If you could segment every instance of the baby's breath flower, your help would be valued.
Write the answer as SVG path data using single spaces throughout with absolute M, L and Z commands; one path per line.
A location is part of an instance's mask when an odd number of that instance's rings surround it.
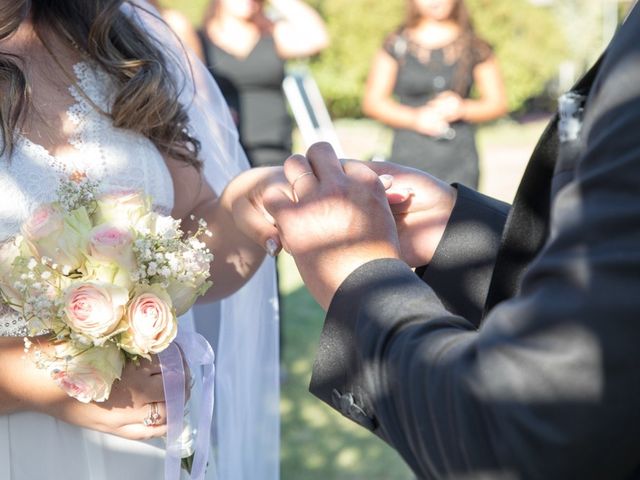
M 24 352 L 27 354 L 33 345 L 33 342 L 27 337 L 26 336 L 23 338 L 24 344 Z
M 98 183 L 90 180 L 86 175 L 80 172 L 74 172 L 70 178 L 61 181 L 57 191 L 57 197 L 60 205 L 66 212 L 70 212 L 82 206 L 89 206 L 95 202 L 96 194 Z

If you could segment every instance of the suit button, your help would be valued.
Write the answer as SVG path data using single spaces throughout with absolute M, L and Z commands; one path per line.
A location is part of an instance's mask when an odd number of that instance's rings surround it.
M 345 416 L 368 430 L 372 431 L 377 427 L 374 418 L 368 416 L 362 408 L 356 404 L 354 396 L 352 393 L 341 394 L 336 388 L 332 392 L 332 402 L 335 408 Z

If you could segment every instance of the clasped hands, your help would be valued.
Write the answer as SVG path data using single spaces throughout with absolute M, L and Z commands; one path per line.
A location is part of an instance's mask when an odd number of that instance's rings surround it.
M 425 135 L 438 137 L 446 134 L 450 127 L 450 124 L 456 121 L 461 120 L 464 115 L 464 100 L 456 93 L 452 91 L 444 91 L 439 94 L 420 107 L 416 107 L 415 124 L 415 130 L 420 133 Z
M 384 162 L 363 162 L 352 160 L 339 160 L 329 143 L 319 143 L 310 147 L 306 155 L 294 155 L 285 160 L 284 169 L 255 169 L 244 175 L 267 178 L 252 193 L 237 203 L 233 216 L 247 234 L 272 241 L 280 245 L 292 255 L 299 271 L 310 292 L 322 307 L 327 309 L 336 290 L 351 272 L 367 262 L 381 258 L 399 258 L 412 267 L 429 263 L 452 211 L 456 196 L 456 189 L 420 171 Z M 261 220 L 257 218 L 256 211 L 261 212 Z

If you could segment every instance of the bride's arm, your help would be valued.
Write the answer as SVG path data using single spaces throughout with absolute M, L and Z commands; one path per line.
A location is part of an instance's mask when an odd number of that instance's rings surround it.
M 220 196 L 216 194 L 201 174 L 193 167 L 183 162 L 172 160 L 167 160 L 174 184 L 175 196 L 173 216 L 182 219 L 183 231 L 196 231 L 198 219 L 205 219 L 213 236 L 203 238 L 215 258 L 211 265 L 211 279 L 213 283 L 203 300 L 208 301 L 216 300 L 232 294 L 248 281 L 262 263 L 267 249 L 267 241 L 271 238 L 278 250 L 280 246 L 278 233 L 275 227 L 268 223 L 260 209 L 261 201 L 261 193 L 267 184 L 284 181 L 281 167 L 251 169 L 240 174 L 230 182 Z
M 52 416 L 71 424 L 136 440 L 158 437 L 166 434 L 166 425 L 146 426 L 142 422 L 148 414 L 150 402 L 158 402 L 158 408 L 163 420 L 165 419 L 164 396 L 160 368 L 157 362 L 141 361 L 139 367 L 128 361 L 122 373 L 122 378 L 114 383 L 109 400 L 101 403 L 82 403 L 70 397 L 55 384 L 46 370 L 37 368 L 33 360 L 25 355 L 23 339 L 18 337 L 0 337 L 0 415 L 24 411 L 34 411 Z M 47 340 L 43 337 L 32 339 L 41 349 L 46 350 L 49 346 Z
M 0 370 L 0 415 L 10 413 L 17 411 L 29 409 L 29 401 L 36 393 L 29 390 L 31 385 L 34 391 L 38 384 L 33 371 L 25 371 L 23 363 L 28 363 L 21 359 L 24 357 L 24 343 L 22 338 L 14 337 L 0 337 L 0 359 L 3 366 Z

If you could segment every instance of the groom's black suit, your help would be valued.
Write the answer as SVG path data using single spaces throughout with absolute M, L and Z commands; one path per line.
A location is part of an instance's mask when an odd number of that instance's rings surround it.
M 488 478 L 601 479 L 640 478 L 640 9 L 636 6 L 597 66 L 574 88 L 578 109 L 572 116 L 570 107 L 552 121 L 533 154 L 512 208 L 460 186 L 454 212 L 432 263 L 417 276 L 399 260 L 376 260 L 353 272 L 334 296 L 325 322 L 310 391 L 395 447 L 420 478 Z

